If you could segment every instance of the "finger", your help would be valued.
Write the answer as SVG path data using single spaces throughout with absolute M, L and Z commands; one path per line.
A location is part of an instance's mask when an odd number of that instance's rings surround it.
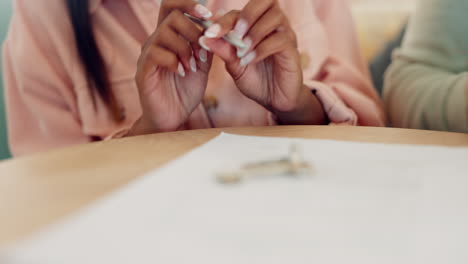
M 285 31 L 287 35 L 288 39 L 290 39 L 293 41 L 296 48 L 298 47 L 297 36 L 295 32 L 291 26 L 289 19 L 285 16 L 284 17 L 284 25 L 282 25 L 276 30 L 279 31 Z
M 177 55 L 170 51 L 161 47 L 152 46 L 145 50 L 145 53 L 141 57 L 141 58 L 138 62 L 138 71 L 140 78 L 137 77 L 137 79 L 141 79 L 141 77 L 144 77 L 153 69 L 156 67 L 161 67 L 175 73 L 179 73 L 178 71 L 178 67 L 180 63 Z
M 214 24 L 207 29 L 204 34 L 205 37 L 210 38 L 220 38 L 232 31 L 240 15 L 240 11 L 234 10 L 229 12 L 225 15 L 216 20 Z
M 173 30 L 187 41 L 188 41 L 192 48 L 194 56 L 198 59 L 203 62 L 207 62 L 207 55 L 205 51 L 203 51 L 198 42 L 199 39 L 202 35 L 202 30 L 197 26 L 188 18 L 179 11 L 175 9 L 168 18 L 165 23 L 167 23 Z M 192 64 L 193 67 L 193 61 Z
M 179 60 L 177 55 L 169 50 L 165 49 L 161 47 L 153 47 L 150 51 L 150 56 L 151 60 L 154 64 L 167 69 L 175 73 L 177 73 L 181 75 L 185 75 L 180 68 L 181 64 Z
M 193 66 L 193 53 L 191 45 L 189 43 L 170 27 L 164 27 L 160 29 L 160 34 L 154 43 L 156 46 L 160 46 L 175 53 L 186 70 L 187 69 L 192 69 L 192 71 L 196 71 Z
M 207 19 L 212 17 L 212 12 L 208 9 L 194 0 L 162 0 L 158 21 L 158 25 L 162 23 L 167 16 L 174 10 L 179 10 L 184 13 L 187 13 L 195 17 Z
M 195 25 L 190 19 L 183 15 L 182 11 L 174 10 L 170 15 L 165 22 L 169 26 L 188 41 L 192 43 L 197 43 L 202 34 L 202 30 Z
M 240 16 L 234 28 L 234 33 L 241 38 L 244 38 L 247 33 L 252 26 L 270 9 L 277 4 L 276 0 L 251 0 L 244 8 L 241 12 Z
M 246 54 L 252 50 L 262 41 L 281 27 L 285 27 L 285 21 L 286 19 L 282 11 L 279 6 L 275 6 L 266 13 L 252 26 L 244 39 L 245 47 L 241 49 L 238 49 L 237 56 L 240 58 L 244 57 Z
M 223 39 L 211 39 L 204 36 L 200 38 L 200 45 L 205 49 L 212 52 L 212 53 L 217 55 L 219 57 L 225 62 L 227 63 L 231 63 L 237 61 L 238 59 L 236 55 L 236 51 L 234 47 L 229 43 Z
M 240 65 L 244 67 L 250 64 L 255 64 L 266 59 L 267 58 L 288 49 L 295 49 L 294 43 L 288 36 L 287 32 L 277 32 L 268 37 L 257 46 L 255 50 L 249 53 L 240 60 Z

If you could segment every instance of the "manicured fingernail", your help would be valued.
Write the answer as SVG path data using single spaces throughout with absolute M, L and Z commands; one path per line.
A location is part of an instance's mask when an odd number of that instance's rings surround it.
M 201 49 L 199 52 L 199 57 L 202 63 L 203 62 L 207 62 L 207 59 L 208 55 L 206 50 L 205 49 Z
M 208 51 L 210 51 L 210 49 L 206 44 L 206 39 L 208 39 L 204 36 L 202 36 L 201 38 L 200 36 L 199 42 L 200 46 L 204 49 Z
M 239 19 L 237 23 L 233 30 L 238 37 L 243 38 L 247 32 L 248 28 L 248 25 L 246 20 L 242 19 Z
M 211 26 L 205 31 L 204 36 L 210 38 L 216 38 L 220 32 L 221 30 L 221 26 L 218 24 L 214 24 Z
M 223 8 L 219 9 L 216 13 L 216 15 L 220 17 L 225 15 L 226 13 L 227 15 L 227 10 Z
M 180 63 L 179 62 L 178 69 L 179 74 L 181 77 L 185 77 L 186 75 L 185 70 L 182 64 Z
M 238 58 L 241 58 L 245 56 L 250 49 L 253 43 L 251 38 L 250 37 L 246 37 L 244 40 L 245 47 L 243 48 L 238 48 L 237 50 L 237 54 Z
M 189 62 L 192 72 L 195 72 L 193 73 L 197 72 L 197 66 L 195 58 L 192 56 L 189 61 Z
M 206 19 L 212 17 L 212 12 L 204 6 L 200 4 L 197 4 L 195 7 L 195 12 L 201 16 L 202 17 Z
M 240 64 L 243 67 L 249 65 L 256 57 L 256 52 L 254 51 L 251 52 L 246 55 L 246 56 L 241 59 Z

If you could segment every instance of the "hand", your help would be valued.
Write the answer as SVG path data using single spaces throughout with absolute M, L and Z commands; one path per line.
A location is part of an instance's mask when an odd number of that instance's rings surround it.
M 321 106 L 317 99 L 303 84 L 302 70 L 296 36 L 287 19 L 276 0 L 251 0 L 242 11 L 232 11 L 217 20 L 215 24 L 208 29 L 200 40 L 200 44 L 219 56 L 225 61 L 227 70 L 232 76 L 241 92 L 246 96 L 262 105 L 280 118 L 282 123 L 305 124 L 324 122 L 324 114 Z M 221 38 L 227 34 L 235 34 L 244 40 L 246 47 L 242 49 L 236 49 Z
M 157 28 L 144 45 L 138 61 L 136 80 L 140 93 L 141 102 L 143 106 L 143 116 L 139 123 L 134 134 L 140 134 L 153 132 L 172 131 L 176 130 L 183 125 L 194 110 L 201 102 L 205 92 L 212 60 L 212 56 L 198 45 L 198 40 L 202 35 L 202 30 L 186 17 L 184 13 L 200 18 L 207 18 L 211 16 L 211 12 L 207 9 L 193 0 L 164 0 L 161 6 Z

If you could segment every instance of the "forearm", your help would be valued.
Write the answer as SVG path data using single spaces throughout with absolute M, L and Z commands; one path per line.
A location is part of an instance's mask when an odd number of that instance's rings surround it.
M 420 63 L 412 62 L 400 58 L 394 61 L 386 77 L 386 86 L 384 92 L 384 98 L 387 110 L 392 123 L 395 126 L 409 128 L 441 130 L 464 132 L 468 132 L 468 112 L 467 108 L 468 98 L 468 72 L 458 73 L 452 73 L 436 67 Z
M 285 125 L 324 125 L 328 123 L 327 118 L 325 112 L 321 103 L 311 90 L 304 85 L 302 91 L 301 89 L 301 94 L 298 99 L 297 107 L 291 110 L 292 111 L 283 112 L 272 110 L 273 114 L 277 117 L 280 124 Z

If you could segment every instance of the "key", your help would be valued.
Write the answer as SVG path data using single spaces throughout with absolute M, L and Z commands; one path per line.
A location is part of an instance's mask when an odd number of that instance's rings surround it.
M 291 175 L 296 176 L 300 174 L 312 174 L 312 167 L 309 163 L 305 162 L 297 146 L 296 145 L 292 145 L 288 156 L 284 158 L 275 160 L 264 161 L 248 164 L 235 171 L 221 173 L 217 175 L 217 180 L 223 184 L 234 184 L 242 182 L 245 178 L 278 175 Z

